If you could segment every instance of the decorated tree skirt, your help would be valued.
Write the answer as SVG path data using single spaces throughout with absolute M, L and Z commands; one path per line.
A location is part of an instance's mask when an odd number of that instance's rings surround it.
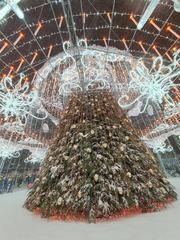
M 90 91 L 85 93 L 73 93 L 67 102 L 59 127 L 59 132 L 44 161 L 38 176 L 30 193 L 25 203 L 26 208 L 45 217 L 53 219 L 74 220 L 86 220 L 90 222 L 95 222 L 99 220 L 112 219 L 117 217 L 131 215 L 136 213 L 157 211 L 165 207 L 167 203 L 176 199 L 176 194 L 168 181 L 160 169 L 158 163 L 150 153 L 146 146 L 142 143 L 125 114 L 119 107 L 115 99 L 111 93 L 107 91 L 102 91 L 92 92 Z

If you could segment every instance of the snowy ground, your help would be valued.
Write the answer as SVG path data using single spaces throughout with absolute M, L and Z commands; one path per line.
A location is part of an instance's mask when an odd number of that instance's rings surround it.
M 26 210 L 22 208 L 23 203 L 26 197 L 27 191 L 22 191 L 11 194 L 0 195 L 0 239 L 5 240 L 180 240 L 180 200 L 172 204 L 165 210 L 161 212 L 148 214 L 139 215 L 134 217 L 123 219 L 113 222 L 109 222 L 96 224 L 76 223 L 69 223 L 44 220 L 37 216 L 35 216 Z M 174 185 L 180 197 L 180 178 L 177 179 L 171 179 L 171 181 Z

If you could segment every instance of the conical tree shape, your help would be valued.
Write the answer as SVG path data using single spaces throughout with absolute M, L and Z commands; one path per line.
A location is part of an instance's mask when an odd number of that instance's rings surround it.
M 145 146 L 139 139 L 126 116 L 120 108 L 110 92 L 104 90 L 96 92 L 74 93 L 69 100 L 64 111 L 59 128 L 59 133 L 53 145 L 51 146 L 42 166 L 39 175 L 25 204 L 28 209 L 32 211 L 38 211 L 44 217 L 54 217 L 62 219 L 86 219 L 90 222 L 94 222 L 99 219 L 109 218 L 119 215 L 124 215 L 136 212 L 142 212 L 155 211 L 163 207 L 170 201 L 176 198 L 176 193 L 159 168 L 158 164 Z

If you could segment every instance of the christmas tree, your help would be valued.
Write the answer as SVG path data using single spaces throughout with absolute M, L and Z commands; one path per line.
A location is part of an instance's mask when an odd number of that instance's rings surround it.
M 133 214 L 133 213 L 157 211 L 165 206 L 169 202 L 176 199 L 176 194 L 168 181 L 160 169 L 159 165 L 144 144 L 142 143 L 125 114 L 120 108 L 112 93 L 106 90 L 100 90 L 98 91 L 89 91 L 72 93 L 67 102 L 60 120 L 59 131 L 56 139 L 50 148 L 32 189 L 25 203 L 25 208 L 39 213 L 44 217 L 67 220 L 71 219 L 76 220 L 86 219 L 90 222 L 95 222 L 102 219 L 106 219 Z

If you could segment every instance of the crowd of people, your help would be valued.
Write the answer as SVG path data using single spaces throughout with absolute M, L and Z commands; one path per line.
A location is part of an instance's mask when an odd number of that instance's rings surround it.
M 5 193 L 10 193 L 18 189 L 23 188 L 29 188 L 29 190 L 32 186 L 37 174 L 36 172 L 32 173 L 28 173 L 16 174 L 18 173 L 4 174 L 0 175 L 0 194 Z

